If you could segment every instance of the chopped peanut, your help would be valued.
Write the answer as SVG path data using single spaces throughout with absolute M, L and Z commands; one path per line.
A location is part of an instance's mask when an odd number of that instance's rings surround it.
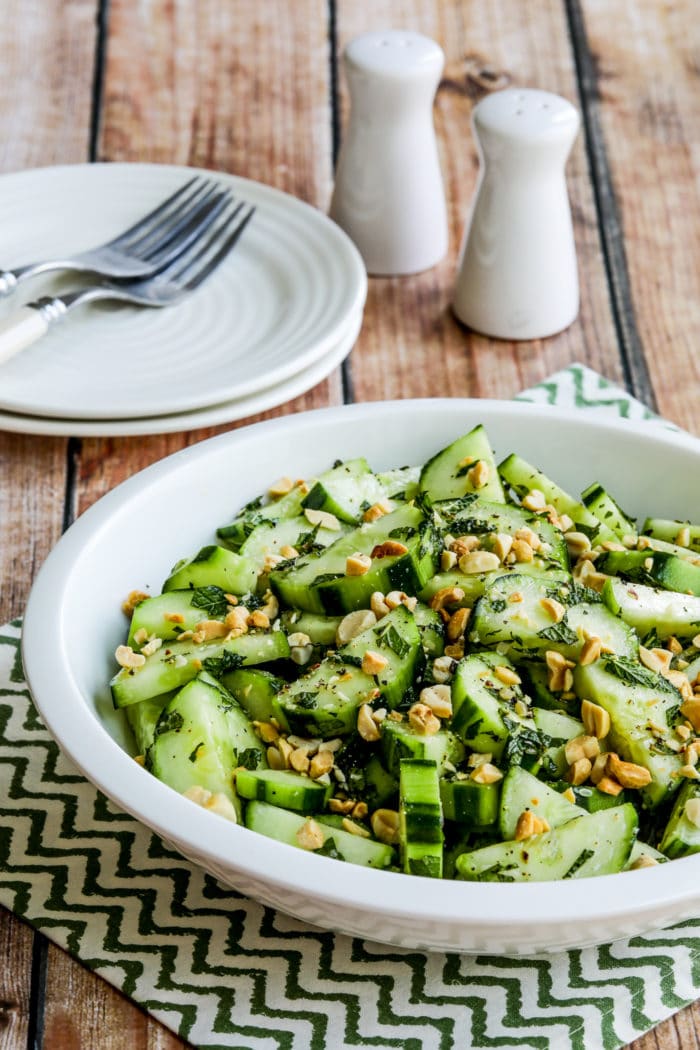
M 142 602 L 150 597 L 147 593 L 139 590 L 132 590 L 122 604 L 122 610 L 124 614 L 130 617 L 133 613 L 134 609 Z
M 440 722 L 430 707 L 425 704 L 419 702 L 412 705 L 408 712 L 408 720 L 410 724 L 419 734 L 426 735 L 432 735 L 438 732 L 440 728 Z
M 306 508 L 304 512 L 305 516 L 311 525 L 317 525 L 330 531 L 341 531 L 341 526 L 337 517 L 331 513 L 310 508 Z
M 372 522 L 391 512 L 391 507 L 387 500 L 376 502 L 365 511 L 362 520 L 365 522 Z
M 358 576 L 365 575 L 370 569 L 372 564 L 372 560 L 370 556 L 359 552 L 355 552 L 346 559 L 345 575 L 350 576 Z
M 475 550 L 471 552 L 463 555 L 459 559 L 459 570 L 466 575 L 471 575 L 492 572 L 500 568 L 501 561 L 498 555 L 493 552 L 482 550 Z
M 346 644 L 356 637 L 376 624 L 377 620 L 375 613 L 370 610 L 357 610 L 346 615 L 340 622 L 336 630 L 336 643 L 341 646 Z
M 376 676 L 388 666 L 389 660 L 375 651 L 371 650 L 367 650 L 363 655 L 362 659 L 361 668 L 364 673 L 369 675 Z
M 316 850 L 323 846 L 324 840 L 324 834 L 320 826 L 313 818 L 309 817 L 303 825 L 297 830 L 296 837 L 299 846 L 308 850 Z
M 611 722 L 609 713 L 602 707 L 588 700 L 583 699 L 581 707 L 581 717 L 587 733 L 592 736 L 601 739 L 607 736 L 610 730 Z
M 547 821 L 533 813 L 531 810 L 525 810 L 520 815 L 517 822 L 514 837 L 515 841 L 521 841 L 534 835 L 544 833 L 551 830 Z
M 580 665 L 585 666 L 589 665 L 598 660 L 602 652 L 602 644 L 601 639 L 596 636 L 590 636 L 584 642 L 580 652 L 579 661 Z
M 420 702 L 428 707 L 432 710 L 433 714 L 442 719 L 451 717 L 453 708 L 452 710 L 451 690 L 449 686 L 444 684 L 439 684 L 423 688 L 420 693 Z
M 147 658 L 143 655 L 135 653 L 130 646 L 120 645 L 115 652 L 115 659 L 120 666 L 128 670 L 136 670 L 144 666 Z
M 456 605 L 464 599 L 465 593 L 463 589 L 457 586 L 440 588 L 432 597 L 429 602 L 430 607 L 435 610 L 443 609 L 445 606 Z
M 330 772 L 333 767 L 334 761 L 333 754 L 328 751 L 319 751 L 311 760 L 308 771 L 310 777 L 314 780 Z
M 371 556 L 372 559 L 382 559 L 388 557 L 395 557 L 403 555 L 408 552 L 408 547 L 404 544 L 398 541 L 392 540 L 386 540 L 372 549 Z
M 495 766 L 491 762 L 486 762 L 479 765 L 470 775 L 470 779 L 479 784 L 488 784 L 497 782 L 503 778 L 503 773 Z
M 639 765 L 621 760 L 617 754 L 612 752 L 608 755 L 607 766 L 608 773 L 613 777 L 624 787 L 633 789 L 643 787 L 651 782 L 651 774 L 647 768 Z
M 447 623 L 446 632 L 449 641 L 456 641 L 464 636 L 471 610 L 463 607 L 454 612 Z
M 585 757 L 581 757 L 570 765 L 566 778 L 573 786 L 577 786 L 585 782 L 589 777 L 592 767 L 591 761 Z
M 565 617 L 566 609 L 564 605 L 552 598 L 547 597 L 540 600 L 540 605 L 555 622 L 559 622 Z
M 379 740 L 381 735 L 380 731 L 376 723 L 372 717 L 372 710 L 369 704 L 362 704 L 358 710 L 357 725 L 357 729 L 360 736 L 367 742 L 373 742 Z
M 392 845 L 398 843 L 399 837 L 399 816 L 398 812 L 388 809 L 376 809 L 373 814 L 370 821 L 373 833 L 379 841 Z

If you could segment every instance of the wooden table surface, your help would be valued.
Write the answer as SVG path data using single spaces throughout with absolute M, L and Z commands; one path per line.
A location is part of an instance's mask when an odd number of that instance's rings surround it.
M 452 233 L 449 258 L 420 277 L 371 280 L 363 330 L 347 364 L 310 392 L 267 417 L 341 402 L 437 395 L 507 397 L 573 361 L 585 361 L 683 427 L 700 434 L 700 39 L 692 0 L 283 0 L 3 0 L 0 39 L 4 70 L 0 128 L 0 171 L 97 160 L 171 162 L 232 172 L 269 183 L 325 210 L 348 101 L 337 58 L 348 39 L 365 30 L 393 26 L 420 30 L 440 42 L 448 59 L 434 109 Z M 547 341 L 513 344 L 468 334 L 448 310 L 456 255 L 478 168 L 469 122 L 471 108 L 486 94 L 510 84 L 538 87 L 566 95 L 582 110 L 583 126 L 567 170 L 581 273 L 580 317 L 569 330 Z M 157 459 L 221 429 L 135 439 L 51 439 L 0 433 L 0 621 L 21 614 L 33 575 L 71 520 L 123 479 Z M 173 1050 L 183 1044 L 114 990 L 9 914 L 0 916 L 0 1048 Z M 634 1043 L 635 1050 L 700 1047 L 700 1009 L 696 1004 Z

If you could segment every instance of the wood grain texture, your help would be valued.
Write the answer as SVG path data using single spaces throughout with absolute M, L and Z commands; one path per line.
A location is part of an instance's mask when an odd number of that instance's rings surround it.
M 412 278 L 372 280 L 364 329 L 353 357 L 352 376 L 357 400 L 418 396 L 469 396 L 510 397 L 519 389 L 576 360 L 583 360 L 612 379 L 622 379 L 583 140 L 580 135 L 569 163 L 568 178 L 580 268 L 582 301 L 580 317 L 569 330 L 548 341 L 498 342 L 470 333 L 451 316 L 450 301 L 459 245 L 477 177 L 478 161 L 469 125 L 472 106 L 489 91 L 513 84 L 548 89 L 577 101 L 577 86 L 564 9 L 559 0 L 545 0 L 525 6 L 516 0 L 495 0 L 487 5 L 474 0 L 452 0 L 439 4 L 426 0 L 379 0 L 370 10 L 349 0 L 338 0 L 339 47 L 359 32 L 388 25 L 418 30 L 439 41 L 446 53 L 446 66 L 434 113 L 449 213 L 451 247 L 448 258 L 437 268 Z M 341 78 L 342 113 L 347 120 L 348 98 Z
M 3 57 L 3 104 L 0 108 L 0 171 L 7 172 L 34 166 L 81 162 L 88 158 L 94 48 L 95 0 L 77 0 L 48 4 L 41 0 L 5 0 L 0 25 L 0 53 Z M 60 535 L 64 503 L 66 468 L 66 441 L 0 433 L 0 581 L 0 623 L 21 613 L 36 571 Z M 0 952 L 4 961 L 0 973 L 0 1049 L 8 1050 L 27 1045 L 33 936 L 30 929 L 3 910 L 0 914 Z M 5 265 L 15 260 L 3 259 Z
M 597 68 L 600 114 L 608 158 L 620 211 L 635 316 L 660 412 L 695 433 L 700 433 L 700 267 L 697 260 L 700 237 L 700 69 L 696 23 L 684 4 L 637 2 L 633 0 L 582 0 L 587 35 Z

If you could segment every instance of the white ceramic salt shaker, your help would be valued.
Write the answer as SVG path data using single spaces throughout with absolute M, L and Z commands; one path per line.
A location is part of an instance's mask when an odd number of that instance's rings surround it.
M 357 246 L 371 275 L 398 275 L 419 272 L 439 263 L 447 251 L 447 226 L 446 207 L 432 117 L 432 104 L 444 64 L 444 52 L 434 41 L 413 31 L 394 30 L 364 34 L 351 41 L 344 53 L 344 62 L 351 100 L 350 122 L 340 150 L 330 216 L 346 231 Z
M 581 122 L 576 108 L 564 98 L 541 90 L 509 89 L 489 95 L 474 108 L 473 126 L 480 152 L 481 168 L 474 204 L 465 233 L 453 304 L 455 315 L 474 330 L 498 338 L 518 340 L 543 338 L 567 328 L 578 315 L 579 289 L 572 220 L 563 170 Z

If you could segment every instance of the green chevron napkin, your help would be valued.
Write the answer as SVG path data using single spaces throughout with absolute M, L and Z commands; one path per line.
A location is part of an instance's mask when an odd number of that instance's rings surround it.
M 244 898 L 190 864 L 146 828 L 118 810 L 78 774 L 56 746 L 36 715 L 24 680 L 19 652 L 20 620 L 0 628 L 0 901 L 140 1004 L 179 1035 L 202 1047 L 256 1050 L 342 1050 L 353 1047 L 443 1050 L 491 1047 L 548 1050 L 612 1050 L 635 1038 L 700 995 L 700 919 L 625 942 L 548 957 L 513 959 L 403 950 L 321 931 Z M 649 410 L 583 366 L 575 365 L 519 396 L 523 399 L 652 420 Z

